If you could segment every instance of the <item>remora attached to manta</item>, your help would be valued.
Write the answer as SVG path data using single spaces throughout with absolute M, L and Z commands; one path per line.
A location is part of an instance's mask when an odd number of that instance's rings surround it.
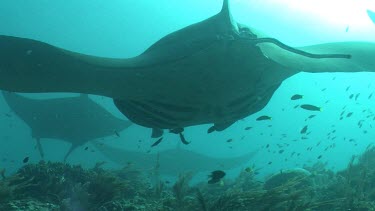
M 254 150 L 244 155 L 230 158 L 217 158 L 211 157 L 191 151 L 178 148 L 176 149 L 170 149 L 162 151 L 157 154 L 153 154 L 131 151 L 119 148 L 115 148 L 105 144 L 101 144 L 97 141 L 93 141 L 92 144 L 111 161 L 121 165 L 131 165 L 138 170 L 143 171 L 148 171 L 152 170 L 157 166 L 159 173 L 172 176 L 177 176 L 180 174 L 189 172 L 194 173 L 211 171 L 215 169 L 219 169 L 226 170 L 238 167 L 249 161 L 257 154 L 258 150 Z
M 225 129 L 238 120 L 261 110 L 269 101 L 275 91 L 285 79 L 299 72 L 354 72 L 375 70 L 375 44 L 366 42 L 345 42 L 321 44 L 296 48 L 290 47 L 271 37 L 260 33 L 256 30 L 237 23 L 233 19 L 230 13 L 228 0 L 224 0 L 221 12 L 205 20 L 167 35 L 147 49 L 144 53 L 133 58 L 123 59 L 102 58 L 75 53 L 34 40 L 5 36 L 0 36 L 0 89 L 21 92 L 73 92 L 103 95 L 113 98 L 118 109 L 134 123 L 159 131 L 155 136 L 161 136 L 160 129 L 181 129 L 188 126 L 211 123 L 215 125 L 209 131 L 219 131 Z
M 117 118 L 109 112 L 89 98 L 86 94 L 75 97 L 71 97 L 48 99 L 30 99 L 14 93 L 3 92 L 4 99 L 17 116 L 25 122 L 30 127 L 32 137 L 36 139 L 38 149 L 43 159 L 44 153 L 40 140 L 44 138 L 64 140 L 72 144 L 69 150 L 64 157 L 64 161 L 75 148 L 84 144 L 89 141 L 115 134 L 116 131 L 120 132 L 130 126 L 131 122 Z

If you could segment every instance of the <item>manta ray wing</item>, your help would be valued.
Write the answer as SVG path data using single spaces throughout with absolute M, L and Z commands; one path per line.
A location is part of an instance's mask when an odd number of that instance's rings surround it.
M 213 169 L 218 168 L 226 170 L 237 167 L 249 161 L 257 154 L 258 150 L 255 150 L 244 155 L 236 157 L 224 158 L 215 158 L 191 151 L 182 149 L 170 149 L 159 152 L 159 156 L 156 154 L 152 154 L 141 152 L 137 152 L 113 147 L 106 144 L 101 144 L 97 141 L 93 141 L 92 144 L 104 155 L 110 160 L 121 165 L 127 165 L 130 163 L 140 170 L 153 170 L 157 164 L 157 155 L 159 160 L 158 169 L 161 174 L 176 176 L 182 173 L 191 172 L 195 173 L 211 171 Z

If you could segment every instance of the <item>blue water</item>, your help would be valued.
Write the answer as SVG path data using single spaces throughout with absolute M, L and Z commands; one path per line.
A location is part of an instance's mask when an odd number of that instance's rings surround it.
M 317 156 L 322 155 L 321 161 L 327 163 L 328 168 L 336 170 L 344 168 L 352 155 L 360 154 L 374 139 L 373 122 L 366 121 L 360 130 L 356 123 L 367 116 L 360 112 L 364 109 L 372 110 L 374 102 L 366 98 L 375 90 L 375 73 L 321 74 L 300 73 L 286 80 L 277 91 L 267 106 L 260 112 L 238 122 L 223 132 L 211 134 L 207 134 L 208 125 L 190 127 L 186 129 L 185 135 L 188 140 L 192 141 L 191 145 L 181 147 L 215 157 L 230 157 L 244 154 L 249 151 L 258 150 L 258 154 L 247 163 L 241 164 L 241 169 L 254 164 L 261 169 L 259 176 L 261 178 L 279 170 L 309 165 L 318 161 Z M 150 0 L 125 1 L 121 0 L 106 1 L 100 0 L 74 0 L 38 1 L 2 0 L 0 11 L 0 34 L 30 38 L 42 41 L 70 50 L 92 55 L 123 58 L 135 56 L 141 53 L 149 46 L 165 35 L 188 25 L 205 19 L 220 11 L 222 0 L 201 1 L 197 0 L 186 1 Z M 363 22 L 355 24 L 343 24 L 333 25 L 320 17 L 304 15 L 281 5 L 248 1 L 233 0 L 231 5 L 234 18 L 240 22 L 262 30 L 275 37 L 291 45 L 301 45 L 334 41 L 352 40 L 375 41 L 375 27 L 363 10 Z M 37 163 L 40 158 L 27 126 L 16 117 L 8 118 L 4 114 L 9 112 L 7 105 L 0 98 L 0 168 L 6 168 L 9 175 L 23 165 L 22 160 L 25 156 L 30 156 L 30 163 Z M 123 148 L 143 151 L 147 151 L 153 142 L 150 137 L 150 130 L 136 125 L 120 133 L 122 138 L 106 137 L 107 143 Z M 301 140 L 300 130 L 306 125 L 305 118 L 314 113 L 292 108 L 299 103 L 290 101 L 290 97 L 296 93 L 305 95 L 303 102 L 321 106 L 323 110 L 309 122 L 309 139 Z M 97 162 L 107 159 L 98 152 L 88 154 L 82 147 L 73 152 L 69 159 L 70 163 L 91 167 Z M 66 142 L 57 141 L 43 141 L 47 160 L 61 161 L 69 146 Z M 113 105 L 110 99 L 97 96 L 89 96 L 118 117 L 125 118 Z M 174 135 L 167 135 L 164 142 L 152 152 L 179 146 L 179 138 Z M 28 96 L 38 98 L 73 96 L 75 94 L 33 94 Z M 348 111 L 354 112 L 352 117 L 339 120 L 339 115 L 345 105 Z M 336 140 L 327 140 L 327 135 L 332 129 L 334 124 L 336 131 Z M 271 121 L 258 122 L 254 120 L 261 115 L 267 115 L 272 117 Z M 348 99 L 351 93 L 361 93 L 357 101 Z M 286 145 L 284 153 L 279 154 L 277 144 Z M 240 169 L 234 169 L 227 176 L 235 176 Z M 119 166 L 108 161 L 107 167 L 119 168 Z M 255 127 L 248 132 L 243 129 L 248 126 Z M 332 9 L 332 15 L 340 10 L 338 4 L 337 9 Z M 301 155 L 291 157 L 292 152 L 301 153 Z M 235 139 L 231 144 L 225 141 L 230 138 Z M 323 150 L 334 143 L 336 147 Z M 206 179 L 205 172 L 198 179 Z M 314 147 L 312 151 L 305 150 L 310 146 Z M 286 138 L 281 138 L 281 134 L 287 134 Z M 264 147 L 270 143 L 269 151 Z M 140 144 L 138 139 L 147 140 Z M 346 86 L 350 86 L 350 90 L 346 92 Z M 353 138 L 356 142 L 348 142 Z M 362 130 L 368 131 L 365 135 Z M 315 147 L 320 140 L 320 145 Z

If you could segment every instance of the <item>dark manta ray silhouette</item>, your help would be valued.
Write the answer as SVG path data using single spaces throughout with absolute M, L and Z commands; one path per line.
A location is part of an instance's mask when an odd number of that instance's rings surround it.
M 261 110 L 269 101 L 275 91 L 285 79 L 301 71 L 312 72 L 354 72 L 375 70 L 375 44 L 362 42 L 346 42 L 321 44 L 296 48 L 290 47 L 275 39 L 234 21 L 230 13 L 228 0 L 224 0 L 221 12 L 203 21 L 194 24 L 165 36 L 140 55 L 130 59 L 112 59 L 84 55 L 59 48 L 34 40 L 5 36 L 0 36 L 0 89 L 21 92 L 75 92 L 102 95 L 113 98 L 118 109 L 134 123 L 154 129 L 153 137 L 162 136 L 161 129 L 168 129 L 182 133 L 184 127 L 202 124 L 213 124 L 209 132 L 223 130 L 238 120 Z
M 207 171 L 211 171 L 214 169 L 221 169 L 225 170 L 239 167 L 249 161 L 257 154 L 258 150 L 255 150 L 244 155 L 230 158 L 219 158 L 211 157 L 191 151 L 178 148 L 161 151 L 157 154 L 151 154 L 142 152 L 138 152 L 112 147 L 108 145 L 93 141 L 92 144 L 104 155 L 110 160 L 121 165 L 128 165 L 130 164 L 137 169 L 142 171 L 153 170 L 157 164 L 158 168 L 158 171 L 162 174 L 166 175 L 177 176 L 181 173 L 191 172 L 195 173 Z
M 27 98 L 13 93 L 3 92 L 4 98 L 9 106 L 17 115 L 21 119 L 31 128 L 32 137 L 36 139 L 38 149 L 43 159 L 44 153 L 40 141 L 43 138 L 58 139 L 66 141 L 72 144 L 64 158 L 64 162 L 72 151 L 79 146 L 91 140 L 115 134 L 118 131 L 122 131 L 132 124 L 128 121 L 120 119 L 114 116 L 102 107 L 93 101 L 86 95 L 82 95 L 75 97 L 61 98 L 40 100 Z

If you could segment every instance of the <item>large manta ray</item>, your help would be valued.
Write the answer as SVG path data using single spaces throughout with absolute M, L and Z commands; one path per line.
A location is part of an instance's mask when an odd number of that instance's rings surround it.
M 4 99 L 17 116 L 25 122 L 30 127 L 32 137 L 36 139 L 37 143 L 37 147 L 43 159 L 44 153 L 40 141 L 43 138 L 64 140 L 72 144 L 69 150 L 64 157 L 64 161 L 75 148 L 91 140 L 100 138 L 112 135 L 125 129 L 131 125 L 130 121 L 123 120 L 116 117 L 99 105 L 93 101 L 86 95 L 81 95 L 76 97 L 72 97 L 40 100 L 34 99 L 30 99 L 14 93 L 3 92 Z
M 203 21 L 194 24 L 165 36 L 140 55 L 133 58 L 123 59 L 102 58 L 75 53 L 34 40 L 5 36 L 0 36 L 0 89 L 21 92 L 73 92 L 103 95 L 113 98 L 118 109 L 134 123 L 154 129 L 154 137 L 163 135 L 161 129 L 169 129 L 181 135 L 184 127 L 202 124 L 213 124 L 209 131 L 221 131 L 240 119 L 259 111 L 267 104 L 275 91 L 285 79 L 299 72 L 354 72 L 375 70 L 375 43 L 351 42 L 330 43 L 294 48 L 288 46 L 273 38 L 263 34 L 252 28 L 236 23 L 230 13 L 228 0 L 224 0 L 221 12 Z
M 148 171 L 153 170 L 157 166 L 160 173 L 165 175 L 176 176 L 182 173 L 190 172 L 192 173 L 205 172 L 220 169 L 224 170 L 236 168 L 244 164 L 252 159 L 257 154 L 257 150 L 253 151 L 241 156 L 229 158 L 219 158 L 211 157 L 191 151 L 178 148 L 161 151 L 157 154 L 150 154 L 148 153 L 131 151 L 112 147 L 95 141 L 91 143 L 110 160 L 115 163 L 126 166 L 130 164 L 139 171 Z

